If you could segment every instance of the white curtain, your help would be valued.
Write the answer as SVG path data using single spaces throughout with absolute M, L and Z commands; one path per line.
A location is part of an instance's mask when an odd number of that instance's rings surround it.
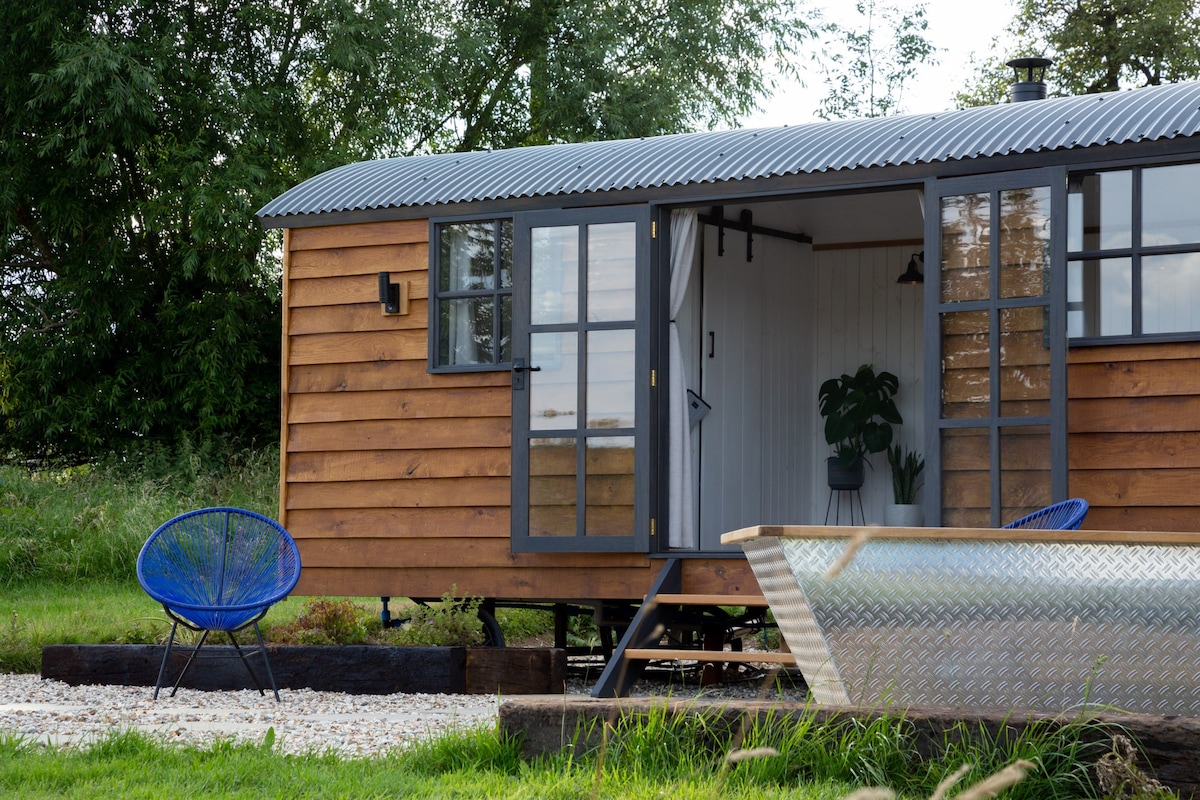
M 671 219 L 671 259 L 669 353 L 670 363 L 669 401 L 670 411 L 669 434 L 669 510 L 668 520 L 669 542 L 670 547 L 695 547 L 697 543 L 693 507 L 693 490 L 691 444 L 686 376 L 678 326 L 675 319 L 683 306 L 697 248 L 699 220 L 695 210 L 675 210 Z

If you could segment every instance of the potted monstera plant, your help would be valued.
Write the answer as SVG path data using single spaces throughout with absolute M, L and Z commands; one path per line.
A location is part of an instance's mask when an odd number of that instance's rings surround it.
M 893 439 L 892 426 L 903 423 L 894 399 L 899 387 L 898 377 L 887 371 L 875 372 L 872 365 L 864 364 L 852 375 L 846 374 L 825 381 L 818 390 L 819 411 L 824 420 L 824 435 L 827 443 L 833 447 L 834 455 L 827 460 L 829 488 L 836 490 L 851 490 L 860 488 L 864 481 L 864 466 L 866 456 L 887 450 Z

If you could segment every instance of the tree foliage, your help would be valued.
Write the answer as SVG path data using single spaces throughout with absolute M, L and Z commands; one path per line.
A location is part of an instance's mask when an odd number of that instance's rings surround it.
M 824 28 L 826 36 L 822 54 L 821 70 L 827 92 L 816 113 L 823 119 L 835 119 L 889 116 L 903 112 L 903 88 L 920 64 L 936 64 L 936 49 L 926 37 L 928 24 L 923 3 L 910 10 L 869 0 L 859 0 L 856 4 L 860 25 L 850 26 L 831 23 Z
M 1034 55 L 1050 57 L 1055 61 L 1047 75 L 1048 92 L 1055 97 L 1129 89 L 1200 78 L 1200 52 L 1195 45 L 1200 38 L 1200 0 L 1022 0 L 1006 37 L 994 43 L 993 50 L 1008 42 L 1009 53 L 994 53 L 980 65 L 978 80 L 958 97 L 959 106 L 1004 102 L 1012 71 L 1004 63 L 1017 56 Z
M 764 58 L 787 64 L 808 31 L 795 0 L 657 0 L 644 4 L 599 0 L 224 0 L 43 0 L 0 5 L 0 450 L 81 458 L 148 440 L 219 437 L 275 438 L 278 424 L 280 336 L 278 242 L 259 228 L 253 215 L 266 201 L 305 178 L 334 165 L 367 157 L 665 133 L 736 120 L 762 96 Z

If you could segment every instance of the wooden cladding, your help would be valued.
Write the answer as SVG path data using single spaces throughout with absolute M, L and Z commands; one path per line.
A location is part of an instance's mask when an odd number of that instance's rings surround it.
M 1171 343 L 1077 348 L 1069 352 L 1069 458 L 1071 494 L 1085 498 L 1092 505 L 1083 527 L 1094 529 L 1200 531 L 1200 496 L 1195 487 L 1200 484 L 1200 344 Z
M 289 230 L 285 258 L 284 412 L 280 516 L 299 543 L 304 569 L 297 593 L 357 596 L 437 597 L 454 587 L 458 594 L 497 598 L 586 600 L 641 598 L 657 572 L 655 564 L 641 554 L 512 553 L 510 544 L 512 463 L 511 374 L 505 370 L 431 374 L 428 369 L 429 225 L 425 220 Z M 593 534 L 629 533 L 633 509 L 630 454 L 616 448 L 599 448 L 585 459 L 590 502 L 585 510 Z M 548 507 L 574 511 L 574 492 L 562 484 L 573 482 L 575 466 L 554 454 L 542 464 Z M 709 560 L 696 560 L 693 571 L 705 573 L 698 583 L 718 591 L 760 592 L 745 564 L 713 569 Z M 378 272 L 410 285 L 410 314 L 382 315 L 378 298 Z

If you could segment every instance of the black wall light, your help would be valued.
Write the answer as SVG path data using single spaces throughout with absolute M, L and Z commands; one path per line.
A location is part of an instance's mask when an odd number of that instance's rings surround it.
M 393 283 L 389 272 L 378 272 L 378 281 L 379 301 L 383 306 L 383 312 L 387 314 L 406 314 L 408 302 L 407 281 L 400 283 Z
M 923 265 L 924 257 L 923 251 L 912 255 L 905 271 L 897 280 L 897 284 L 906 285 L 924 284 L 924 276 L 916 264 L 919 259 Z

